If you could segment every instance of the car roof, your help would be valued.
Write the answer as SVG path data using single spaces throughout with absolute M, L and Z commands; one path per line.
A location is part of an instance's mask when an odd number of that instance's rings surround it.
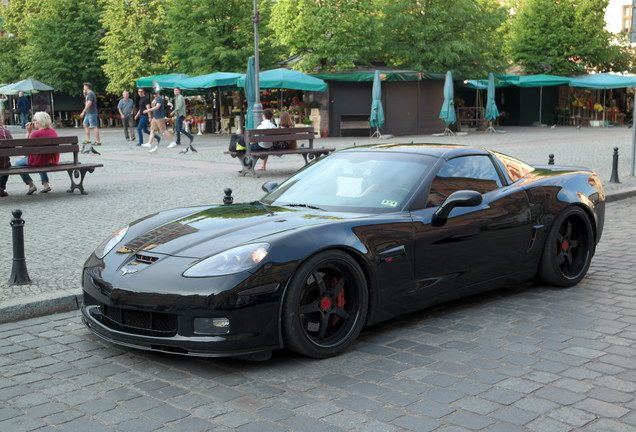
M 346 151 L 367 150 L 388 150 L 394 152 L 420 154 L 448 160 L 458 156 L 475 155 L 490 155 L 489 151 L 483 148 L 456 144 L 439 144 L 417 143 L 388 143 L 384 144 L 375 144 L 353 147 L 346 149 Z

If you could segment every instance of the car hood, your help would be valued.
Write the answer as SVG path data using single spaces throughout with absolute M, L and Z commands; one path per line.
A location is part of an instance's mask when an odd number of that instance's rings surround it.
M 346 220 L 363 216 L 359 214 L 330 213 L 318 210 L 275 207 L 267 207 L 263 205 L 239 205 L 211 207 L 157 226 L 133 238 L 124 238 L 124 244 L 116 252 L 121 253 L 134 253 L 152 255 L 168 255 L 195 258 L 202 258 L 239 245 L 254 242 L 266 242 L 273 236 L 286 232 L 341 220 Z M 153 217 L 144 220 L 144 224 L 152 224 Z

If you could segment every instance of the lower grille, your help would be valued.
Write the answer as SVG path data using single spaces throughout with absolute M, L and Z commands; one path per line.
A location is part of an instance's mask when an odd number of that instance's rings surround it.
M 129 333 L 148 336 L 165 337 L 177 335 L 177 316 L 173 314 L 137 311 L 133 310 L 113 307 L 105 305 L 100 305 L 102 323 L 112 329 Z

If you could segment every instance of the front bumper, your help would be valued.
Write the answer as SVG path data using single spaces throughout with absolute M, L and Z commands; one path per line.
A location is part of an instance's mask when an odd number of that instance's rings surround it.
M 185 336 L 177 334 L 173 336 L 165 337 L 150 336 L 130 333 L 107 327 L 100 306 L 93 305 L 81 307 L 83 322 L 94 334 L 109 342 L 128 347 L 139 349 L 191 356 L 220 357 L 242 356 L 282 348 L 277 340 L 269 344 L 264 343 L 270 338 L 263 334 L 232 333 L 221 335 L 195 336 Z
M 81 310 L 84 324 L 95 334 L 107 341 L 129 347 L 184 355 L 217 357 L 226 356 L 241 356 L 281 348 L 282 344 L 280 333 L 280 304 L 285 276 L 263 278 L 246 275 L 212 279 L 199 278 L 195 279 L 158 277 L 154 272 L 141 272 L 121 277 L 118 272 L 104 271 L 103 267 L 88 265 L 83 271 L 83 306 Z M 214 319 L 228 320 L 227 329 L 207 328 L 203 329 L 195 323 L 208 322 Z

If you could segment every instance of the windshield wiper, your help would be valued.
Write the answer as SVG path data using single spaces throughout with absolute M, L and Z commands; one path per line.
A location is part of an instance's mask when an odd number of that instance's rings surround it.
M 318 210 L 325 211 L 325 210 L 316 206 L 306 204 L 294 203 L 292 204 L 284 204 L 284 206 L 293 207 L 303 207 Z
M 266 210 L 270 215 L 273 215 L 274 213 L 269 207 L 269 206 L 260 201 L 254 201 L 248 204 L 255 206 L 259 206 Z

